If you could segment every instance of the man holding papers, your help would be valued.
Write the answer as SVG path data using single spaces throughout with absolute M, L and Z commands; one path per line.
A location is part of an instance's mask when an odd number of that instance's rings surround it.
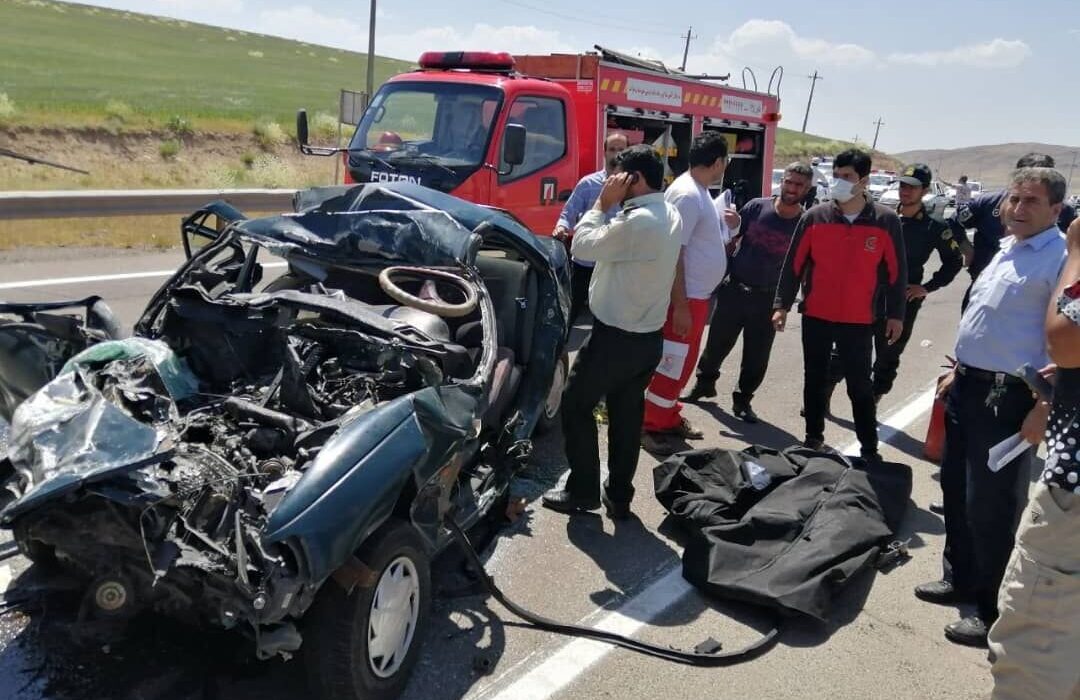
M 944 635 L 955 643 L 986 647 L 987 630 L 998 617 L 997 594 L 1013 546 L 1017 517 L 1025 505 L 1030 473 L 1030 449 L 991 470 L 990 450 L 996 447 L 995 458 L 1009 451 L 1001 442 L 1020 432 L 1031 444 L 1041 441 L 1050 407 L 1035 397 L 1018 373 L 1025 363 L 1041 369 L 1049 365 L 1044 330 L 1045 311 L 1058 281 L 1066 256 L 1065 240 L 1057 226 L 1067 184 L 1059 172 L 1049 168 L 1023 168 L 1015 172 L 1001 211 L 1007 232 L 999 252 L 976 279 L 958 331 L 955 369 L 940 387 L 946 401 L 946 445 L 941 467 L 946 533 L 943 579 L 915 587 L 916 597 L 935 603 L 975 602 L 977 613 L 946 626 Z

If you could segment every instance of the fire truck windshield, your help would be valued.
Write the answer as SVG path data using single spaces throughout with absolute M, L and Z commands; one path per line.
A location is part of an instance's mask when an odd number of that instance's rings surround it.
M 502 102 L 502 91 L 494 87 L 472 84 L 410 81 L 386 84 L 379 90 L 360 123 L 350 145 L 350 149 L 368 151 L 396 167 L 416 161 L 441 169 L 475 168 L 482 163 L 490 138 L 492 127 Z

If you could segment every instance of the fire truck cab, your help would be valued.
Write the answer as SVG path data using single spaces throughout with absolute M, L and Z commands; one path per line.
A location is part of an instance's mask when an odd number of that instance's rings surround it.
M 511 212 L 537 234 L 550 234 L 563 205 L 580 177 L 603 167 L 602 141 L 614 130 L 626 134 L 631 143 L 651 144 L 665 160 L 668 181 L 687 169 L 691 138 L 704 130 L 718 130 L 728 139 L 731 156 L 723 186 L 731 189 L 737 204 L 769 192 L 779 106 L 777 95 L 737 89 L 696 79 L 661 65 L 597 47 L 599 54 L 526 56 L 481 52 L 427 52 L 420 58 L 418 70 L 391 78 L 374 94 L 345 152 L 346 182 L 410 181 Z

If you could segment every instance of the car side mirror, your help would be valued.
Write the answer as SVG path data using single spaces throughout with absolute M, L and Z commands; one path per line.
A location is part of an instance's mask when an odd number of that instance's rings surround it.
M 512 167 L 523 164 L 525 159 L 526 129 L 523 125 L 515 124 L 508 124 L 505 128 L 503 141 L 502 158 L 503 162 Z
M 308 145 L 309 135 L 308 122 L 306 109 L 298 109 L 296 117 L 296 128 L 297 142 L 302 151 Z

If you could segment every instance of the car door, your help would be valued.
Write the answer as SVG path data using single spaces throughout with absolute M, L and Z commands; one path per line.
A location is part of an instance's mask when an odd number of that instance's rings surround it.
M 535 233 L 548 236 L 552 231 L 566 199 L 576 183 L 577 175 L 575 150 L 571 148 L 574 130 L 568 119 L 571 114 L 570 107 L 561 97 L 524 94 L 515 97 L 507 110 L 506 122 L 526 126 L 526 141 L 524 162 L 512 168 L 500 160 L 500 173 L 496 177 L 496 185 L 493 189 L 492 203 L 498 207 L 510 211 Z

